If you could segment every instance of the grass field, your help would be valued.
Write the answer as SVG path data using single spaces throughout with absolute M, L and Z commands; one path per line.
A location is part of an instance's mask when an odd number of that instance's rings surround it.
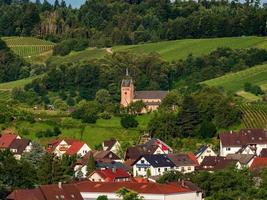
M 39 77 L 42 77 L 40 76 L 33 76 L 35 77 L 31 77 L 27 78 L 14 81 L 3 83 L 0 84 L 0 91 L 10 91 L 14 88 L 19 88 L 23 87 L 27 84 L 31 83 L 32 81 L 33 80 Z
M 244 83 L 249 82 L 253 84 L 258 85 L 263 87 L 263 89 L 266 88 L 267 80 L 267 64 L 263 64 L 263 65 L 256 66 L 251 68 L 234 73 L 230 73 L 220 77 L 203 82 L 205 84 L 212 86 L 222 87 L 226 90 L 231 92 L 235 92 L 242 91 L 244 86 Z
M 194 56 L 198 56 L 202 55 L 207 54 L 219 47 L 228 47 L 236 49 L 239 48 L 248 48 L 252 47 L 267 48 L 267 38 L 261 37 L 235 37 L 231 38 L 225 38 L 203 39 L 188 39 L 172 41 L 169 41 L 154 43 L 126 46 L 116 46 L 111 49 L 115 52 L 118 51 L 130 51 L 138 53 L 145 53 L 156 52 L 160 54 L 163 58 L 169 61 L 173 60 L 177 60 L 186 58 L 191 52 Z
M 30 37 L 3 37 L 2 39 L 5 41 L 8 46 L 9 47 L 18 55 L 22 57 L 26 60 L 33 63 L 44 63 L 52 54 L 52 50 L 54 46 L 54 43 L 36 38 Z

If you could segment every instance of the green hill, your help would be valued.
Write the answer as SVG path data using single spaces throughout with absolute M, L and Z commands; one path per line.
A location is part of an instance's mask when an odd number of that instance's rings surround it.
M 194 56 L 198 56 L 207 54 L 219 47 L 228 47 L 236 49 L 239 48 L 249 48 L 253 47 L 262 48 L 267 48 L 267 38 L 261 37 L 234 37 L 230 38 L 225 38 L 203 39 L 188 39 L 171 41 L 167 41 L 155 43 L 142 44 L 138 45 L 124 46 L 116 46 L 111 49 L 115 52 L 118 51 L 130 51 L 138 53 L 145 53 L 156 52 L 160 54 L 163 58 L 169 61 L 174 60 L 183 59 L 187 57 L 191 52 Z
M 213 79 L 203 82 L 205 84 L 212 86 L 222 87 L 226 90 L 232 92 L 237 92 L 243 90 L 244 85 L 247 81 L 253 84 L 258 85 L 263 87 L 263 90 L 266 86 L 267 82 L 267 64 L 263 64 L 263 65 L 256 66 L 251 68 L 234 73 L 227 74 L 223 76 Z
M 54 46 L 54 43 L 36 38 L 30 37 L 3 37 L 2 39 L 5 41 L 8 46 L 9 47 L 18 55 L 22 57 L 26 60 L 33 63 L 44 63 L 52 54 L 52 50 Z

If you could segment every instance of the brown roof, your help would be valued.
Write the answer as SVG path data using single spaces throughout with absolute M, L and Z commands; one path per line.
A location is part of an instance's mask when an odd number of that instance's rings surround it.
M 211 171 L 216 170 L 220 170 L 225 168 L 231 164 L 235 162 L 235 161 L 231 159 L 227 159 L 226 157 L 214 156 L 206 156 L 203 160 L 199 168 L 201 170 L 207 170 Z
M 267 157 L 267 148 L 263 148 L 261 152 L 260 153 L 260 157 Z
M 194 166 L 196 165 L 190 158 L 187 154 L 168 154 L 167 157 L 177 166 L 175 167 L 182 166 Z
M 11 144 L 18 136 L 16 134 L 12 134 L 8 133 L 7 134 L 3 134 L 0 138 L 0 148 L 5 148 L 3 149 L 8 148 L 9 148 Z
M 83 199 L 79 191 L 75 185 L 71 184 L 64 184 L 60 187 L 59 185 L 45 185 L 38 187 L 40 188 L 29 190 L 16 190 L 11 193 L 7 198 L 9 200 L 54 200 L 58 199 L 71 200 L 75 199 L 76 200 L 83 200 Z
M 26 139 L 16 139 L 11 143 L 10 148 L 11 150 L 14 149 L 16 150 L 15 154 L 17 154 L 21 155 L 29 144 L 30 144 L 30 140 Z
M 225 157 L 228 159 L 236 160 L 240 162 L 242 164 L 246 164 L 250 162 L 254 157 L 254 155 L 252 154 L 229 154 Z
M 232 146 L 241 147 L 250 144 L 266 144 L 267 142 L 267 133 L 265 130 L 261 129 L 241 129 L 240 132 L 236 133 L 237 132 L 228 132 L 222 133 L 220 134 L 220 138 L 221 142 L 224 147 L 230 146 L 231 148 Z
M 136 91 L 135 94 L 134 99 L 159 99 L 161 100 L 165 98 L 168 93 L 168 91 Z
M 128 78 L 129 79 L 123 79 L 121 85 L 123 87 L 129 87 L 132 83 L 133 85 L 133 83 L 132 79 Z
M 145 145 L 140 145 L 133 147 L 129 147 L 126 152 L 125 160 L 131 159 L 132 160 L 136 160 L 142 156 L 142 155 L 149 154 L 154 154 L 154 153 L 159 147 L 156 145 L 147 145 L 143 144 Z
M 113 138 L 112 139 L 104 141 L 103 144 L 104 142 L 104 147 L 107 147 L 107 151 L 110 151 L 112 147 L 116 144 L 117 140 Z

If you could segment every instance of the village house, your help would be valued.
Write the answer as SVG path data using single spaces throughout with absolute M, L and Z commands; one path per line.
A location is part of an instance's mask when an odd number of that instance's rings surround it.
M 58 185 L 42 185 L 35 189 L 22 189 L 13 191 L 7 198 L 7 200 L 84 200 L 84 198 L 82 197 L 80 192 L 76 186 L 77 185 L 69 184 L 63 184 L 59 183 Z
M 250 171 L 255 171 L 255 170 L 259 171 L 263 168 L 266 168 L 267 166 L 267 158 L 265 157 L 256 157 L 253 161 L 250 167 L 249 168 Z
M 72 156 L 77 155 L 78 157 L 82 157 L 83 156 L 90 151 L 91 151 L 91 148 L 84 142 L 78 140 L 72 139 L 64 139 L 60 140 L 55 140 L 49 143 L 47 147 L 47 151 L 50 153 L 54 153 L 56 156 L 61 157 L 65 154 L 66 155 Z
M 5 133 L 1 135 L 0 136 L 0 149 L 5 150 L 5 149 L 9 149 L 11 144 L 12 144 L 13 141 L 17 139 L 21 139 L 22 138 L 18 135 L 11 133 Z
M 211 147 L 207 145 L 202 145 L 204 146 L 201 146 L 195 154 L 196 157 L 198 161 L 198 163 L 201 163 L 206 156 L 217 156 L 217 154 L 213 151 Z
M 120 143 L 115 139 L 113 137 L 112 139 L 104 141 L 102 144 L 102 149 L 105 151 L 111 151 L 116 154 L 118 154 L 118 151 L 121 147 Z
M 111 169 L 106 169 L 102 170 L 100 169 L 96 170 L 88 176 L 88 179 L 93 182 L 123 182 L 130 181 L 131 179 L 131 177 L 129 173 L 123 169 L 122 168 L 116 169 L 117 168 L 113 168 Z
M 145 109 L 143 109 L 142 113 L 145 113 L 150 111 L 154 111 L 158 109 L 162 101 L 166 96 L 168 93 L 168 91 L 135 91 L 135 89 L 133 81 L 131 77 L 127 74 L 126 78 L 122 80 L 121 87 L 121 106 L 123 107 L 127 107 L 131 102 L 142 101 L 143 101 L 145 105 Z
M 251 165 L 255 157 L 255 155 L 253 154 L 228 154 L 226 157 L 226 159 L 236 160 L 237 161 L 236 165 L 237 169 L 249 168 Z
M 100 182 L 102 183 L 96 182 L 91 182 L 88 181 L 84 182 L 80 182 L 76 184 L 77 187 L 81 193 L 82 197 L 86 200 L 95 200 L 98 196 L 102 195 L 106 195 L 108 199 L 115 200 L 122 200 L 117 196 L 117 191 L 123 188 L 134 191 L 140 194 L 140 196 L 144 197 L 144 200 L 202 200 L 202 193 L 197 190 L 193 190 L 185 185 L 179 183 L 161 184 L 148 182 L 148 183 L 124 182 Z
M 84 178 L 86 177 L 87 173 L 87 166 L 90 156 L 93 156 L 96 162 L 96 167 L 104 170 L 105 166 L 112 168 L 113 167 L 121 168 L 117 166 L 119 166 L 123 165 L 124 166 L 122 163 L 122 160 L 115 154 L 111 151 L 90 151 L 82 157 L 78 159 L 74 166 L 73 167 L 75 173 L 75 177 L 81 176 Z M 117 163 L 121 163 L 121 164 L 117 164 Z M 126 169 L 126 165 L 125 168 L 123 169 Z
M 233 132 L 233 131 L 221 133 L 220 136 L 220 156 L 226 156 L 229 154 L 234 154 L 240 152 L 243 154 L 252 154 L 259 155 L 262 150 L 262 149 L 267 148 L 267 133 L 265 130 L 261 129 L 242 129 L 238 132 Z
M 194 172 L 196 167 L 199 166 L 198 162 L 194 155 L 192 154 L 168 154 L 167 156 L 175 165 L 174 171 L 175 170 L 185 174 L 186 173 L 190 173 Z
M 157 154 L 155 155 L 144 155 L 142 156 L 133 163 L 133 175 L 134 177 L 139 176 L 146 177 L 153 176 L 157 176 L 162 175 L 166 172 L 172 170 L 174 170 L 175 166 L 175 164 L 166 156 L 168 155 L 161 154 Z
M 232 164 L 235 165 L 236 165 L 237 161 L 235 160 L 225 158 L 227 157 L 215 156 L 206 156 L 198 168 L 198 170 L 202 170 L 210 172 L 212 172 L 224 169 Z

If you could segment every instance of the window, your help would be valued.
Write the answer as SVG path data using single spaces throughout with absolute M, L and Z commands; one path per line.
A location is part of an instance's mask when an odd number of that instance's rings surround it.
M 228 151 L 230 151 L 232 149 L 229 147 L 225 149 Z
M 207 153 L 211 153 L 211 151 L 209 150 L 207 150 Z
M 162 169 L 158 168 L 158 172 L 162 171 L 160 170 Z
M 141 168 L 138 168 L 138 171 L 141 171 Z
M 191 170 L 191 167 L 188 167 L 188 170 Z
M 141 163 L 144 164 L 146 162 L 143 160 L 141 160 Z
M 123 93 L 126 95 L 127 95 L 127 92 Z
M 181 171 L 185 171 L 184 166 L 183 168 L 182 166 Z
M 164 168 L 165 173 L 168 169 L 166 168 Z

